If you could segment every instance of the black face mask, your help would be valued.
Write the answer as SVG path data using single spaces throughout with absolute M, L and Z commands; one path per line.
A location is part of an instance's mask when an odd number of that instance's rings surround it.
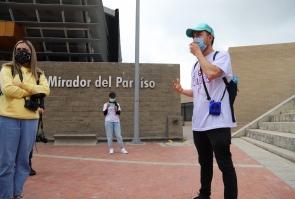
M 20 51 L 16 51 L 15 54 L 15 58 L 18 62 L 22 64 L 25 63 L 29 62 L 31 59 L 31 53 L 27 52 L 28 51 L 18 50 Z

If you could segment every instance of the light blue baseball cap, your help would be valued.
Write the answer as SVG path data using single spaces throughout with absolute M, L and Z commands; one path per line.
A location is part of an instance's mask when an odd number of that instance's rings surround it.
M 186 31 L 186 35 L 189 37 L 192 37 L 193 36 L 193 32 L 196 31 L 205 31 L 209 32 L 215 39 L 214 31 L 213 30 L 208 24 L 204 23 L 200 23 L 195 26 L 197 27 L 187 29 Z

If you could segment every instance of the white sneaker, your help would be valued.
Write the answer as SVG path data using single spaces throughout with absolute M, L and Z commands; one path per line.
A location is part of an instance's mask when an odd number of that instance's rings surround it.
M 110 148 L 109 151 L 110 154 L 113 154 L 114 152 L 113 148 Z
M 125 148 L 122 148 L 121 151 L 121 153 L 125 154 L 129 154 L 128 153 Z

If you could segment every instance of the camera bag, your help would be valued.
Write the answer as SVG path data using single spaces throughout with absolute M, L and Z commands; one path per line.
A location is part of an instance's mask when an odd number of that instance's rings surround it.
M 37 132 L 36 137 L 36 142 L 40 142 L 42 141 L 43 143 L 47 143 L 48 141 L 48 140 L 45 136 L 43 129 L 43 124 L 42 115 L 40 112 L 39 116 L 40 115 L 39 119 Z M 41 129 L 40 131 L 42 132 L 39 132 L 39 130 L 40 128 Z

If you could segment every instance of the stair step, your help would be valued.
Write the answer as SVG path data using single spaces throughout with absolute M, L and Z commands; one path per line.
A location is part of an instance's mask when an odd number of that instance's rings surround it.
M 270 115 L 270 122 L 295 122 L 295 113 L 291 114 L 286 114 L 274 115 Z
M 295 152 L 295 134 L 287 133 L 283 132 L 273 131 L 258 129 L 247 129 L 246 132 L 246 136 L 263 142 L 277 146 Z
M 291 133 L 295 134 L 295 122 L 260 122 L 258 123 L 259 129 L 261 129 L 273 131 L 277 131 L 282 132 Z
M 257 146 L 273 153 L 280 156 L 285 158 L 293 162 L 295 162 L 295 152 L 284 149 L 276 146 L 259 141 L 248 137 L 241 137 L 241 139 L 248 141 L 248 142 Z
M 281 114 L 295 114 L 295 110 L 287 110 L 285 111 L 281 111 Z

